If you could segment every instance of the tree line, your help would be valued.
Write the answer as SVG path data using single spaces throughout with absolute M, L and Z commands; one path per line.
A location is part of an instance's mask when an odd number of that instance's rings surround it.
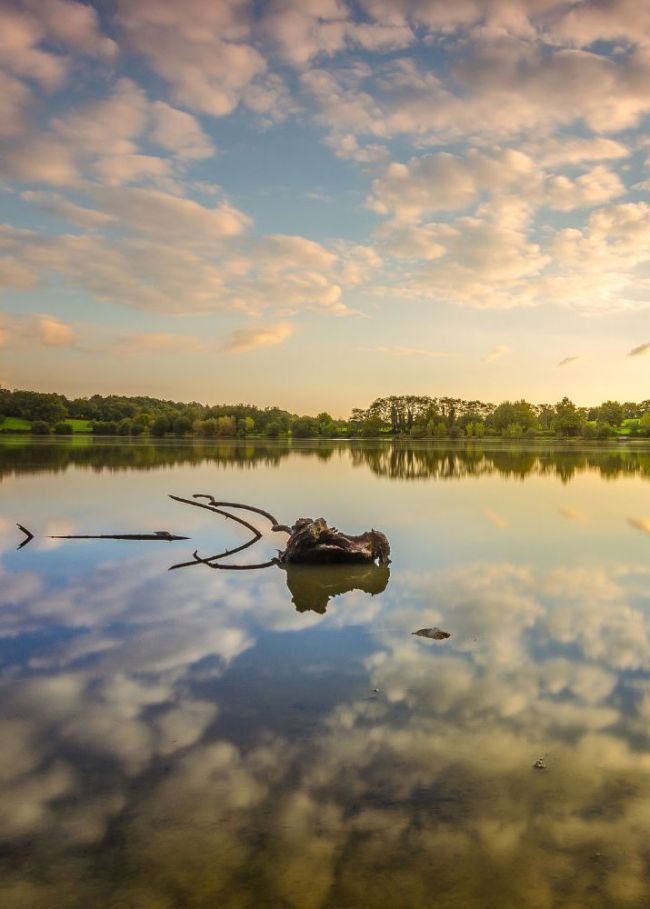
M 402 395 L 377 398 L 365 409 L 355 408 L 348 420 L 336 419 L 325 411 L 315 416 L 294 414 L 276 407 L 262 408 L 247 404 L 226 404 L 208 405 L 197 402 L 177 402 L 144 396 L 97 395 L 70 399 L 60 394 L 0 388 L 0 429 L 47 434 L 86 431 L 109 436 L 195 436 L 206 439 L 255 437 L 332 438 L 362 437 L 369 438 L 454 439 L 562 437 L 605 439 L 616 436 L 650 437 L 650 399 L 639 403 L 608 400 L 594 407 L 578 407 L 567 396 L 555 404 L 533 404 L 522 399 L 495 404 L 456 398 Z

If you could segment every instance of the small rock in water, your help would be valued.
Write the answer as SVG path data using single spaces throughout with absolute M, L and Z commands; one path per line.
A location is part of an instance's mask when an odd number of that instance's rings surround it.
M 545 757 L 540 757 L 535 761 L 533 765 L 533 769 L 540 770 L 546 770 Z
M 414 632 L 412 634 L 437 640 L 443 640 L 450 637 L 450 633 L 444 631 L 436 627 L 432 628 L 424 628 Z

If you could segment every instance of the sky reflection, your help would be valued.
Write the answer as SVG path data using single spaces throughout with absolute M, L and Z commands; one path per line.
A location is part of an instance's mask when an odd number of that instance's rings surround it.
M 650 604 L 648 559 L 637 558 L 628 540 L 647 546 L 647 536 L 619 525 L 615 536 L 602 522 L 617 494 L 624 510 L 633 491 L 590 480 L 590 498 L 572 481 L 569 499 L 581 513 L 588 498 L 589 524 L 559 513 L 554 486 L 502 482 L 501 510 L 516 517 L 535 497 L 548 522 L 517 523 L 515 533 L 525 536 L 519 558 L 492 558 L 482 545 L 484 534 L 512 534 L 480 517 L 492 493 L 488 477 L 456 486 L 456 509 L 476 509 L 462 546 L 446 543 L 443 559 L 421 557 L 418 541 L 428 523 L 431 548 L 444 527 L 459 518 L 441 495 L 427 522 L 416 505 L 429 491 L 382 496 L 383 524 L 397 550 L 387 585 L 339 580 L 325 605 L 316 582 L 318 608 L 300 610 L 295 588 L 280 569 L 232 575 L 201 568 L 167 573 L 172 545 L 68 543 L 55 549 L 14 552 L 9 512 L 4 514 L 0 573 L 0 823 L 2 907 L 132 907 L 216 906 L 374 907 L 435 905 L 445 907 L 619 907 L 643 905 L 650 897 L 646 845 L 650 831 Z M 376 477 L 341 460 L 329 487 L 333 517 L 344 498 L 360 513 Z M 223 532 L 211 518 L 175 512 L 200 541 Z M 51 500 L 63 506 L 74 488 L 74 475 L 56 478 Z M 572 544 L 585 533 L 599 535 L 606 559 Z M 444 642 L 418 638 L 412 631 L 436 625 L 452 633 Z M 119 474 L 102 495 L 108 500 L 129 474 Z M 151 487 L 132 505 L 147 514 Z M 636 478 L 634 493 L 639 508 L 645 482 Z M 558 538 L 539 548 L 547 525 Z M 171 477 L 157 476 L 160 498 Z M 191 491 L 207 478 L 194 476 Z M 254 489 L 247 500 L 262 502 Z M 543 756 L 545 770 L 532 767 Z

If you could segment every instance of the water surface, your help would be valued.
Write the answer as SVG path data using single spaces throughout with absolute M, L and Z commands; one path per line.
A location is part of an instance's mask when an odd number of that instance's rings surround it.
M 300 909 L 595 907 L 640 907 L 650 905 L 650 451 L 628 447 L 443 446 L 374 443 L 228 444 L 66 441 L 53 443 L 14 438 L 0 442 L 0 899 L 3 909 L 144 909 L 293 907 Z M 198 492 L 263 506 L 283 521 L 323 515 L 347 532 L 381 528 L 393 545 L 390 572 L 215 571 L 203 566 L 167 571 L 177 561 L 239 545 L 248 537 L 236 524 L 166 497 Z M 48 534 L 137 533 L 159 530 L 192 537 L 179 542 L 52 541 Z M 284 540 L 255 518 L 265 538 L 239 558 L 257 563 L 271 557 Z M 444 628 L 452 637 L 440 642 L 411 634 L 426 626 Z M 37 534 L 21 552 L 17 520 Z

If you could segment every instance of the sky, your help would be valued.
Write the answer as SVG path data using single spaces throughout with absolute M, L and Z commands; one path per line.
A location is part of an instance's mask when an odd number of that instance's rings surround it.
M 71 394 L 138 394 L 211 403 L 240 401 L 343 416 L 380 395 L 410 393 L 497 401 L 512 397 L 552 403 L 566 394 L 580 404 L 650 398 L 650 3 L 633 0 L 105 0 L 0 0 L 0 385 Z

